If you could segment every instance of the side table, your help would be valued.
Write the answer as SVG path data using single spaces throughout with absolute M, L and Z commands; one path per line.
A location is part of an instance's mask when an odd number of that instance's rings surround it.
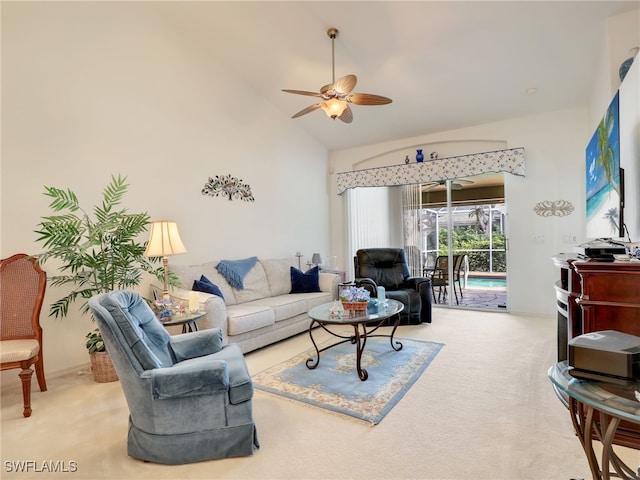
M 182 333 L 193 332 L 198 330 L 197 322 L 205 315 L 205 312 L 197 311 L 199 312 L 188 312 L 184 314 L 178 314 L 174 315 L 166 321 L 163 319 L 160 320 L 165 327 L 168 326 L 182 325 Z
M 567 361 L 562 361 L 551 367 L 548 372 L 548 376 L 558 394 L 563 393 L 567 395 L 569 411 L 576 434 L 580 440 L 588 460 L 593 478 L 607 480 L 614 477 L 630 480 L 640 480 L 640 465 L 627 466 L 616 454 L 613 447 L 615 435 L 621 420 L 640 425 L 640 403 L 635 397 L 635 392 L 640 390 L 640 381 L 634 384 L 624 385 L 574 378 L 569 372 L 570 368 Z M 593 447 L 593 433 L 602 443 L 602 457 L 599 463 Z

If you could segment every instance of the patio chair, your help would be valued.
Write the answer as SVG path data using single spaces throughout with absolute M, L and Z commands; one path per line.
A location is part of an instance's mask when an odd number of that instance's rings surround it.
M 463 297 L 462 286 L 463 281 L 466 280 L 465 273 L 468 269 L 467 262 L 468 262 L 466 254 L 452 256 L 453 264 L 453 275 L 451 283 L 449 280 L 448 256 L 438 256 L 433 269 L 430 274 L 433 298 L 436 298 L 435 292 L 435 288 L 438 288 L 437 302 L 442 303 L 446 302 L 448 291 L 448 287 L 451 285 L 457 305 Z

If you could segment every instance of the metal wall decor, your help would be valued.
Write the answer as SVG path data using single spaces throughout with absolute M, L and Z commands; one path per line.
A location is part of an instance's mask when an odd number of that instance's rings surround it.
M 553 216 L 557 216 L 561 217 L 570 215 L 575 209 L 571 202 L 565 200 L 561 200 L 553 201 L 546 200 L 536 204 L 533 210 L 539 216 L 546 217 Z
M 222 176 L 218 175 L 214 177 L 210 177 L 202 190 L 202 194 L 214 197 L 220 196 L 228 198 L 229 201 L 236 199 L 248 202 L 253 202 L 254 198 L 249 185 L 243 182 L 243 180 L 230 175 Z

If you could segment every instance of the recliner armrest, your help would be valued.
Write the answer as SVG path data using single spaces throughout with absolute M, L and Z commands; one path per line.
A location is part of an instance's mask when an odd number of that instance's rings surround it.
M 370 294 L 372 299 L 377 296 L 377 287 L 378 287 L 376 283 L 373 279 L 369 278 L 362 277 L 360 278 L 355 278 L 354 282 L 356 286 L 365 288 Z
M 405 281 L 405 282 L 409 288 L 412 288 L 418 290 L 419 285 L 422 283 L 429 283 L 431 282 L 430 278 L 426 277 L 408 277 Z
M 209 359 L 199 361 L 178 363 L 170 367 L 154 369 L 150 371 L 152 386 L 152 395 L 154 400 L 159 400 L 212 394 L 213 392 L 225 391 L 229 390 L 229 377 L 226 361 L 219 359 Z
M 169 342 L 175 356 L 176 362 L 178 362 L 219 352 L 222 348 L 223 344 L 223 338 L 221 330 L 217 328 L 197 331 L 171 336 Z

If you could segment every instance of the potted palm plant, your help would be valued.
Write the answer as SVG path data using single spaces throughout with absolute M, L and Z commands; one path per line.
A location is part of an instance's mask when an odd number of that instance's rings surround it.
M 71 304 L 78 300 L 84 301 L 80 308 L 82 315 L 89 312 L 88 299 L 95 295 L 118 289 L 130 289 L 139 285 L 145 272 L 163 279 L 163 269 L 154 265 L 161 259 L 144 257 L 145 244 L 138 241 L 139 236 L 145 232 L 150 221 L 148 213 L 130 213 L 124 208 L 118 208 L 128 189 L 126 177 L 114 176 L 102 192 L 102 202 L 90 211 L 83 209 L 75 193 L 71 190 L 45 186 L 44 194 L 52 199 L 49 206 L 55 214 L 42 217 L 36 231 L 45 251 L 36 256 L 42 265 L 52 258 L 60 261 L 59 274 L 49 277 L 50 286 L 71 286 L 71 290 L 50 305 L 49 315 L 56 318 L 67 316 Z M 98 369 L 108 357 L 99 330 L 88 333 L 86 345 L 92 360 L 95 381 L 110 381 L 118 379 L 109 374 L 96 376 Z M 169 283 L 174 286 L 178 279 L 170 274 Z

